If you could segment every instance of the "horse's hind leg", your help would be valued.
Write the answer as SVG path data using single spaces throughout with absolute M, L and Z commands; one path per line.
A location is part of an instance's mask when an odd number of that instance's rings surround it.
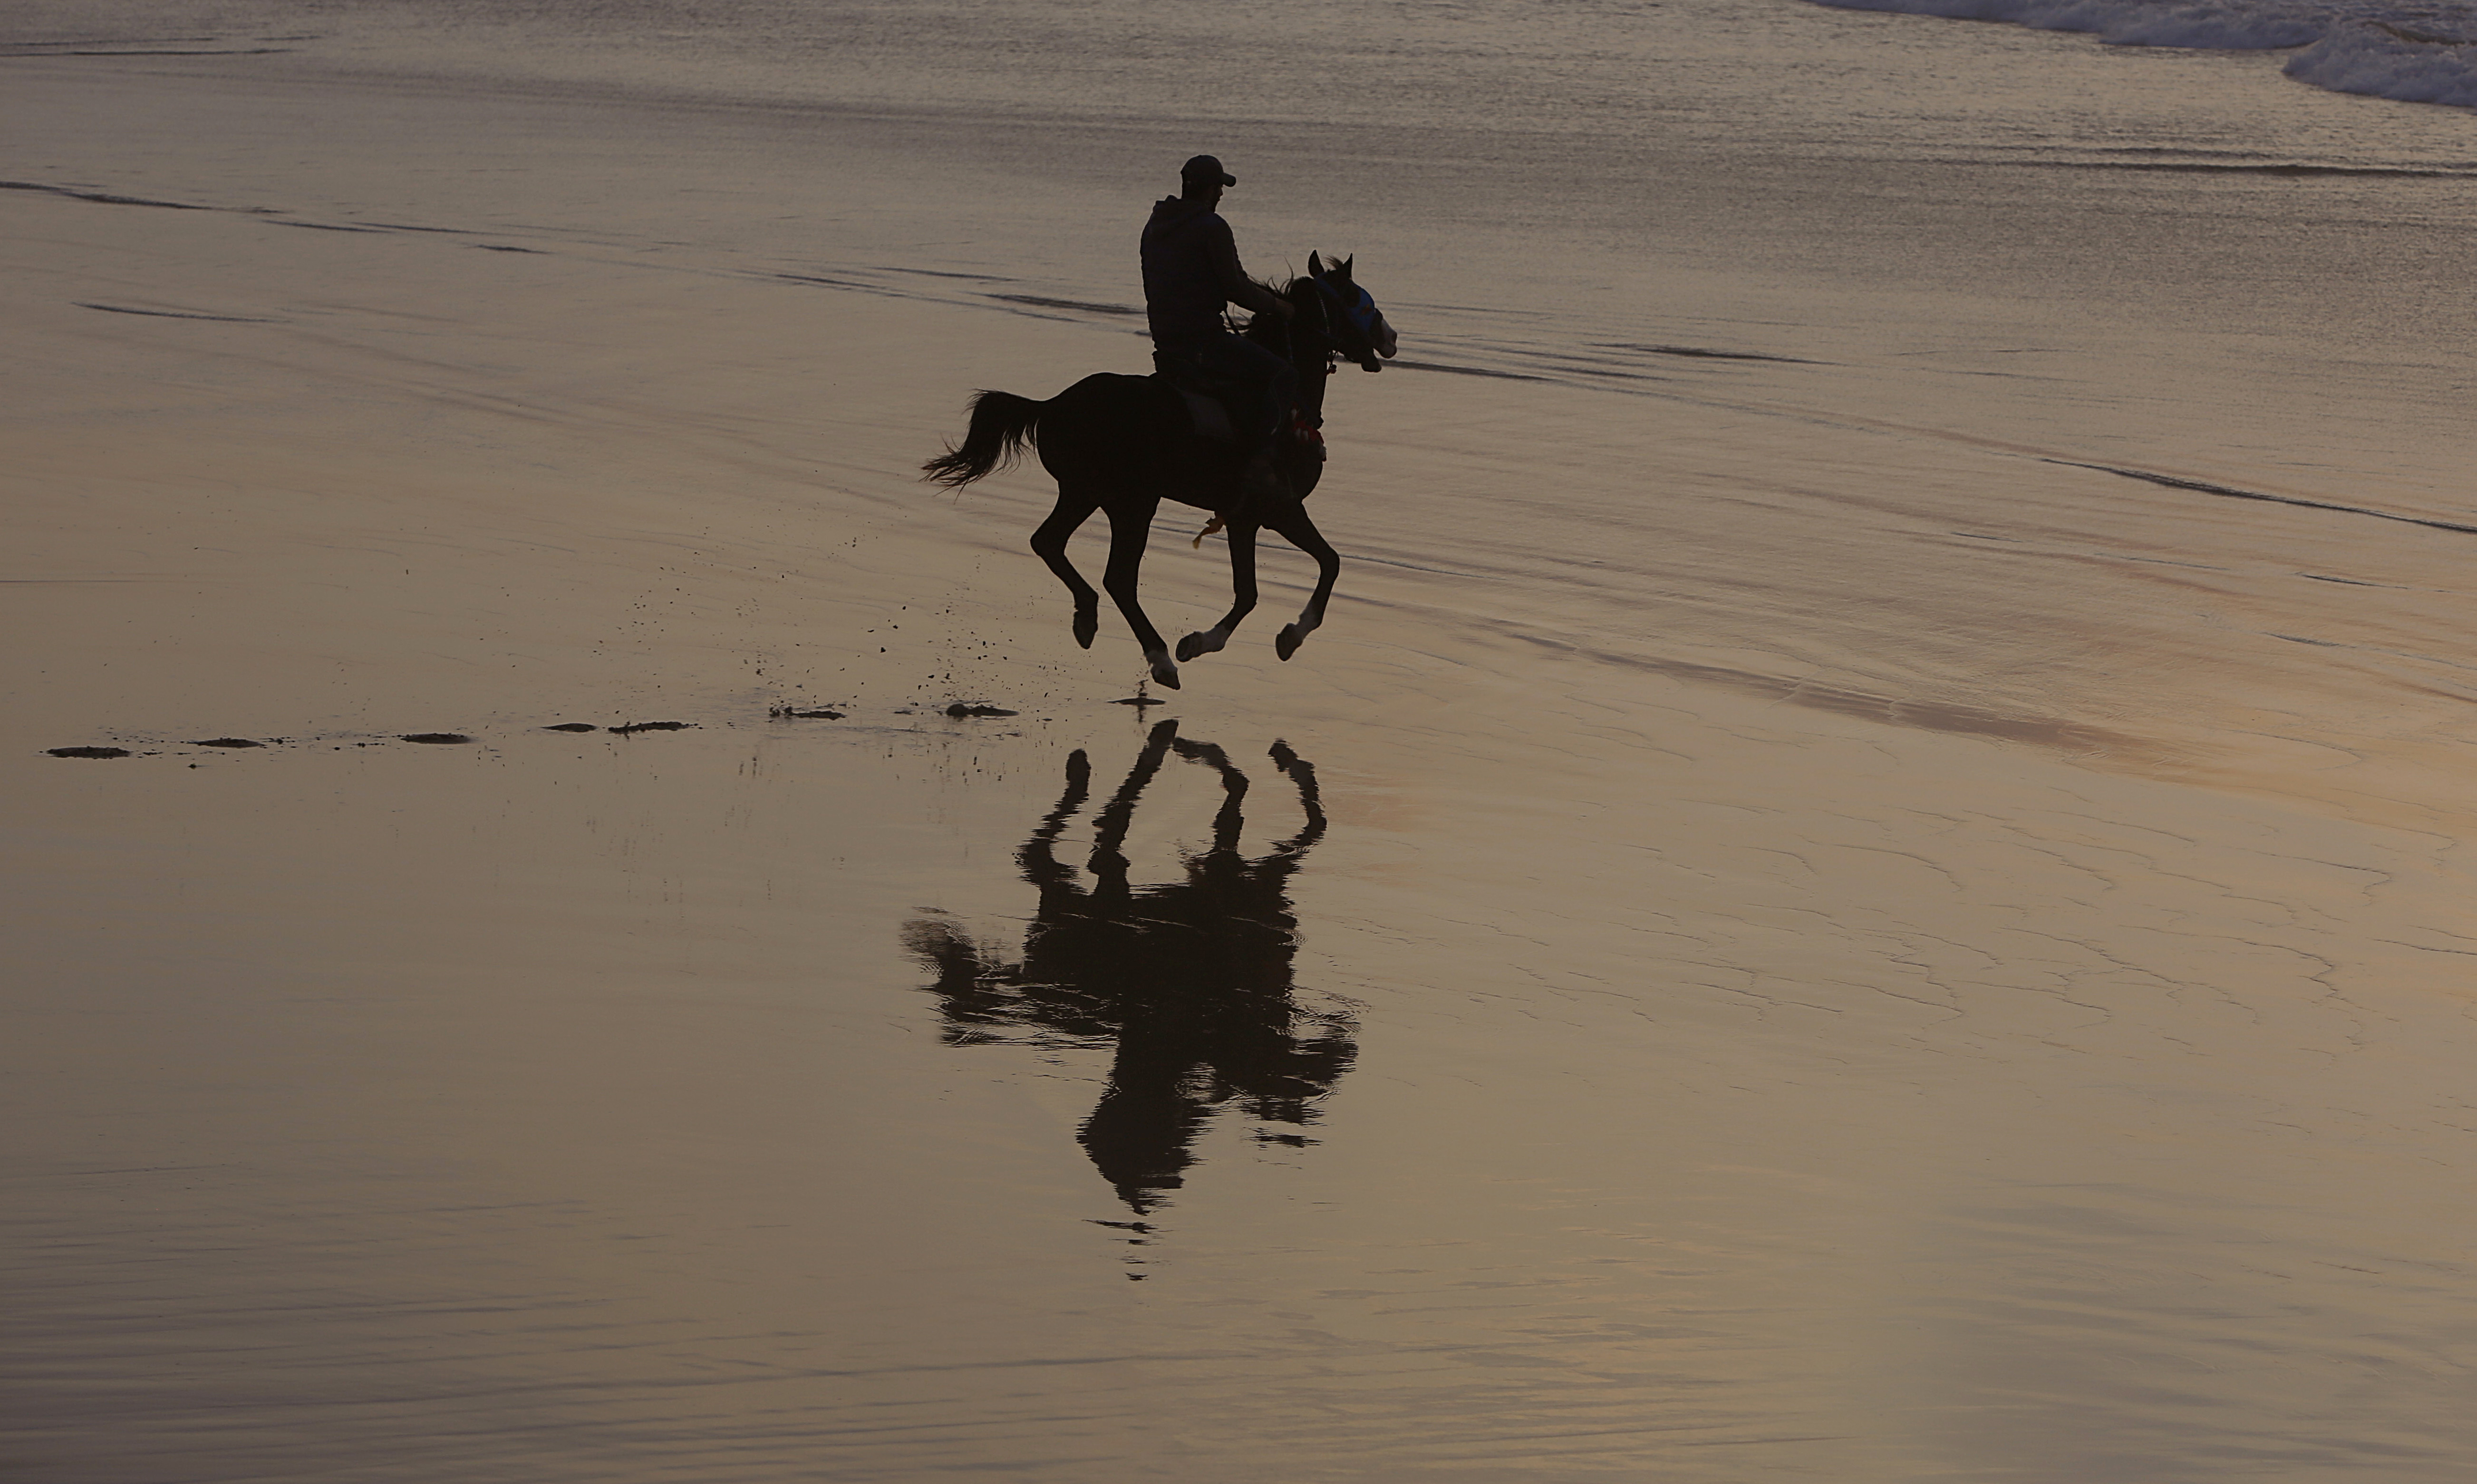
M 1105 506 L 1112 527 L 1112 546 L 1103 584 L 1128 622 L 1143 651 L 1153 680 L 1168 689 L 1180 688 L 1177 666 L 1161 635 L 1142 609 L 1137 597 L 1139 572 L 1158 498 L 1145 496 L 1115 500 Z
M 1258 596 L 1255 564 L 1255 538 L 1258 528 L 1251 522 L 1238 522 L 1227 527 L 1235 604 L 1219 624 L 1211 630 L 1191 632 L 1180 640 L 1175 656 L 1182 663 L 1224 648 L 1232 632 L 1256 606 Z
M 1099 507 L 1099 499 L 1062 483 L 1056 507 L 1031 537 L 1031 547 L 1068 588 L 1074 600 L 1073 634 L 1080 646 L 1089 649 L 1097 631 L 1097 593 L 1065 556 L 1068 538 Z
M 1339 574 L 1339 556 L 1327 543 L 1302 506 L 1295 504 L 1264 523 L 1319 564 L 1318 582 L 1298 619 L 1279 631 L 1276 641 L 1277 655 L 1286 662 L 1293 655 L 1308 634 L 1320 625 Z

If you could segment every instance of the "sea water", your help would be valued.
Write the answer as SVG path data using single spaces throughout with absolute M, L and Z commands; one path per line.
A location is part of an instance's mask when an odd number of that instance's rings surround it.
M 395 0 L 340 7 L 134 5 L 16 8 L 8 22 L 13 55 L 70 67 L 114 51 L 366 88 L 467 87 L 478 96 L 602 97 L 642 137 L 618 154 L 534 140 L 531 161 L 586 175 L 626 164 L 657 172 L 572 229 L 659 236 L 674 258 L 768 253 L 825 271 L 911 269 L 877 287 L 993 305 L 950 273 L 998 273 L 1028 296 L 1124 309 L 1136 294 L 1129 234 L 1188 153 L 1218 152 L 1242 179 L 1227 206 L 1255 272 L 1302 271 L 1309 250 L 1358 255 L 1421 363 L 1693 398 L 1720 357 L 1763 400 L 2158 463 L 2239 483 L 2270 462 L 2318 469 L 2317 486 L 2426 505 L 2457 479 L 2450 369 L 2472 326 L 2456 270 L 2477 117 L 2418 82 L 2458 65 L 2449 14 L 2358 6 L 2082 4 L 1910 6 L 1526 4 L 1452 6 L 859 4 L 603 5 Z M 299 204 L 535 223 L 551 198 L 519 159 L 456 178 L 399 136 L 406 171 L 327 176 L 315 157 L 288 161 L 282 181 Z M 673 167 L 696 175 L 694 210 L 650 210 Z M 1960 25 L 1893 9 L 2019 20 L 2042 30 Z M 264 190 L 250 160 L 233 188 Z M 112 161 L 53 165 L 109 177 Z
M 2366 0 L 2353 2 L 2192 4 L 2170 0 L 1825 0 L 1851 8 L 2007 22 L 2045 29 L 2090 33 L 2112 44 L 2276 53 L 2286 76 L 2332 90 L 2417 103 L 2477 107 L 2477 12 L 2459 4 L 2404 6 Z

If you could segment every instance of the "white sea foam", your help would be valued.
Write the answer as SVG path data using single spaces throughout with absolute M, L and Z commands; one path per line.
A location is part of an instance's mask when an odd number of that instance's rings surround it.
M 2337 28 L 2291 59 L 2284 70 L 2291 77 L 2331 90 L 2477 109 L 2477 39 L 2451 44 L 2367 26 Z
M 1836 7 L 2013 23 L 2035 28 L 2088 33 L 2110 44 L 2228 50 L 2293 50 L 2284 68 L 2287 76 L 2326 89 L 2414 102 L 2477 108 L 2477 5 L 2429 5 L 2407 9 L 2380 0 L 2300 3 L 2296 0 L 1817 0 Z

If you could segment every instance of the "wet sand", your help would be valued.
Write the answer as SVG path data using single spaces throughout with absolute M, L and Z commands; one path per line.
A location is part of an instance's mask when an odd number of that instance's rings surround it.
M 1660 396 L 1414 368 L 1339 382 L 1320 520 L 1349 563 L 1329 623 L 1289 665 L 1270 653 L 1311 569 L 1272 547 L 1264 608 L 1157 706 L 1114 615 L 1088 654 L 1024 538 L 1046 504 L 1033 470 L 951 497 L 913 482 L 976 384 L 1043 395 L 1082 370 L 1141 366 L 1123 316 L 1041 282 L 911 288 L 895 260 L 731 259 L 661 239 L 670 197 L 589 229 L 590 189 L 532 203 L 434 191 L 417 220 L 335 207 L 343 146 L 290 198 L 198 135 L 190 190 L 38 181 L 10 193 L 7 747 L 13 1200 L 6 1242 L 12 1467 L 39 1479 L 916 1479 L 970 1470 L 1043 1479 L 2450 1479 L 2469 1449 L 2468 1008 L 2464 532 L 2419 452 L 2359 485 L 2292 462 L 1953 433 L 1888 375 L 1743 321 L 1634 355 Z M 1173 634 L 1219 613 L 1227 578 L 1184 510 L 1162 518 L 1145 599 Z M 120 64 L 112 87 L 176 114 L 323 106 Z M 531 100 L 517 139 L 588 139 L 597 102 Z M 841 158 L 818 167 L 866 209 L 888 186 Z M 388 107 L 452 135 L 446 105 L 408 86 Z M 1417 363 L 1419 327 L 1365 260 Z

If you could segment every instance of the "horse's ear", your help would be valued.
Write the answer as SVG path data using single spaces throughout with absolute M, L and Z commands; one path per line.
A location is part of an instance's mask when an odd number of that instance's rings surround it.
M 1322 279 L 1325 275 L 1325 269 L 1316 252 L 1312 250 L 1309 260 L 1309 269 L 1310 277 L 1315 279 Z
M 1349 280 L 1355 260 L 1355 255 L 1342 260 L 1338 269 L 1338 276 L 1345 280 Z

